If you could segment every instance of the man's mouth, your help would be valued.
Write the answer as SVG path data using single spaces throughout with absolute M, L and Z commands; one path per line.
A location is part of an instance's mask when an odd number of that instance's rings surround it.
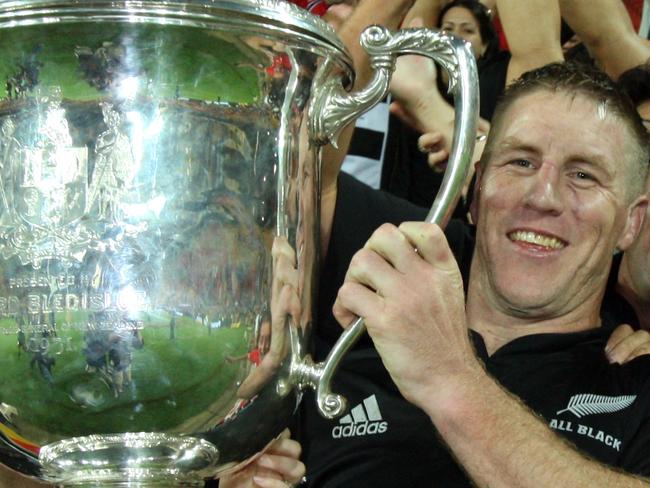
M 566 246 L 566 242 L 563 241 L 556 237 L 529 231 L 517 230 L 519 231 L 514 231 L 508 234 L 508 238 L 512 241 L 525 243 L 552 249 L 561 249 Z

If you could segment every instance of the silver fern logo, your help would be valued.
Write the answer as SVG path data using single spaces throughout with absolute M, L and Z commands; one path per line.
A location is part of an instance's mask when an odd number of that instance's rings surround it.
M 607 396 L 591 394 L 579 394 L 571 397 L 567 408 L 557 412 L 556 416 L 568 411 L 572 413 L 578 418 L 589 415 L 606 413 L 610 413 L 622 410 L 630 406 L 636 399 L 636 395 L 611 396 Z

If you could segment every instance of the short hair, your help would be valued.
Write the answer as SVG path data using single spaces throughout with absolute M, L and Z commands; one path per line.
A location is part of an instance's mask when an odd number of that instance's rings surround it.
M 626 71 L 618 78 L 617 83 L 620 89 L 624 91 L 628 95 L 635 106 L 639 105 L 646 101 L 650 101 L 650 63 L 646 63 L 630 69 Z
M 476 21 L 479 27 L 479 31 L 482 41 L 486 47 L 485 54 L 476 62 L 480 65 L 483 60 L 487 60 L 499 50 L 499 39 L 488 8 L 478 0 L 453 0 L 443 6 L 439 13 L 437 27 L 441 27 L 444 15 L 452 8 L 457 7 L 463 8 L 469 11 Z
M 650 146 L 648 135 L 635 106 L 627 95 L 605 74 L 596 68 L 574 63 L 552 63 L 525 73 L 505 90 L 498 103 L 493 116 L 491 129 L 482 158 L 483 164 L 488 164 L 493 148 L 495 136 L 498 132 L 507 111 L 515 101 L 527 95 L 540 91 L 557 92 L 575 96 L 579 95 L 587 97 L 597 103 L 606 105 L 609 112 L 617 116 L 625 124 L 637 147 L 635 151 L 629 151 L 625 148 L 621 148 L 621 154 L 630 153 L 631 163 L 638 168 L 639 173 L 630 177 L 638 188 L 631 188 L 637 195 L 643 191 L 643 182 L 648 172 L 650 157 Z

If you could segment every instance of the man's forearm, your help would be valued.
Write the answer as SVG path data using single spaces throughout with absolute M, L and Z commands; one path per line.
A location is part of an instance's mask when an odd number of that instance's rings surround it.
M 560 0 L 561 15 L 586 46 L 599 65 L 609 76 L 616 79 L 625 71 L 646 62 L 650 56 L 650 43 L 635 32 L 629 15 L 623 2 L 606 0 Z
M 404 17 L 403 27 L 411 27 L 411 22 L 415 19 L 421 19 L 423 27 L 435 27 L 438 22 L 440 10 L 446 2 L 446 0 L 415 0 L 413 6 L 409 11 L 405 18 Z
M 650 482 L 633 476 L 618 472 L 582 455 L 545 425 L 544 421 L 531 412 L 520 400 L 507 392 L 478 365 L 475 375 L 470 375 L 468 380 L 456 382 L 456 386 L 451 386 L 443 401 L 438 397 L 425 409 L 454 454 L 473 480 L 481 487 L 509 487 L 554 488 L 559 487 L 620 488 L 649 487 Z
M 519 78 L 523 73 L 550 63 L 563 61 L 560 39 L 560 12 L 558 0 L 528 0 L 524 2 L 517 0 L 497 0 L 497 6 L 501 22 L 508 41 L 509 49 L 512 55 L 508 66 L 507 83 Z
M 377 24 L 392 29 L 398 28 L 409 9 L 413 5 L 413 0 L 361 0 L 351 15 L 344 22 L 338 32 L 341 38 L 352 56 L 356 74 L 356 81 L 355 88 L 359 89 L 364 87 L 372 76 L 372 70 L 369 64 L 367 55 L 359 43 L 360 34 L 370 25 Z

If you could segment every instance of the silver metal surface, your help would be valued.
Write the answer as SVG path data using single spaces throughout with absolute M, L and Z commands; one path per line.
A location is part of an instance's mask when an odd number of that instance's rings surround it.
M 394 34 L 371 28 L 365 37 L 379 74 L 362 99 L 345 100 L 343 83 L 352 79 L 351 61 L 331 29 L 320 20 L 280 0 L 131 1 L 85 0 L 49 1 L 0 1 L 0 188 L 0 462 L 31 477 L 71 486 L 135 486 L 190 485 L 220 474 L 266 446 L 288 423 L 306 384 L 328 391 L 328 381 L 318 387 L 318 376 L 331 377 L 333 367 L 314 366 L 305 354 L 313 325 L 318 228 L 320 157 L 317 145 L 336 135 L 342 122 L 353 119 L 384 95 L 394 60 L 386 46 L 425 42 L 434 34 Z M 448 69 L 455 64 L 447 54 L 441 55 Z M 468 120 L 469 101 L 458 118 Z M 470 121 L 457 130 L 474 131 Z M 310 127 L 324 127 L 319 134 L 310 133 Z
M 0 462 L 27 475 L 70 486 L 191 484 L 216 475 L 265 447 L 288 423 L 301 394 L 287 386 L 292 359 L 304 354 L 312 325 L 317 232 L 319 166 L 317 150 L 302 142 L 308 104 L 319 65 L 336 64 L 339 82 L 352 77 L 349 58 L 329 25 L 284 1 L 23 1 L 0 2 L 0 156 Z
M 454 135 L 447 168 L 439 191 L 427 216 L 426 221 L 444 226 L 453 212 L 466 179 L 475 143 L 478 118 L 478 78 L 475 60 L 468 44 L 457 38 L 437 31 L 422 29 L 407 29 L 392 33 L 383 27 L 373 26 L 362 33 L 361 42 L 369 54 L 376 74 L 364 91 L 352 95 L 344 92 L 340 85 L 328 80 L 319 83 L 310 108 L 313 136 L 315 140 L 336 140 L 340 132 L 354 117 L 358 107 L 369 108 L 386 96 L 391 75 L 394 69 L 396 56 L 406 54 L 418 54 L 428 56 L 443 66 L 449 74 L 449 90 L 455 97 L 455 118 Z M 331 381 L 343 357 L 365 331 L 364 318 L 360 318 L 344 331 L 324 362 L 316 364 L 309 358 L 292 365 L 293 377 L 298 384 L 315 388 L 318 407 L 322 415 L 328 418 L 340 416 L 346 409 L 346 399 L 331 392 Z

